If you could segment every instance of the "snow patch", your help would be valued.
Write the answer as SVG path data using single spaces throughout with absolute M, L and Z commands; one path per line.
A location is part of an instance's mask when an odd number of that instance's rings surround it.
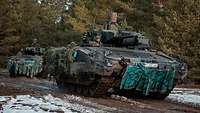
M 200 96 L 191 94 L 171 94 L 167 97 L 167 101 L 168 100 L 175 102 L 181 103 L 194 106 L 195 107 L 200 107 Z
M 73 103 L 76 102 L 84 104 L 88 106 L 92 106 L 91 107 L 105 111 L 109 111 L 109 112 L 117 110 L 117 108 L 111 107 L 109 107 L 95 103 L 90 101 L 86 99 L 84 99 L 78 96 L 72 95 L 68 95 L 66 94 L 64 98 L 68 100 Z
M 5 102 L 6 102 L 12 98 L 11 96 L 0 96 L 0 103 Z
M 196 88 L 174 88 L 172 92 L 170 93 L 175 94 L 185 94 L 183 93 L 188 94 L 192 94 L 199 95 L 200 97 L 200 89 Z
M 139 106 L 137 107 L 151 109 L 156 109 L 154 108 L 153 107 L 141 102 L 135 101 L 131 99 L 128 99 L 127 97 L 116 95 L 111 95 L 111 98 L 119 101 L 130 103 L 132 105 Z
M 2 102 L 2 109 L 0 109 L 0 113 L 2 112 L 5 113 L 46 113 L 53 112 L 58 113 L 56 112 L 63 113 L 78 113 L 76 112 L 85 113 L 104 113 L 113 111 L 114 109 L 107 107 L 103 106 L 99 107 L 93 106 L 88 106 L 87 104 L 83 103 L 82 104 L 74 101 L 80 101 L 92 104 L 94 103 L 87 101 L 79 97 L 73 95 L 66 97 L 68 98 L 63 99 L 55 97 L 49 94 L 50 95 L 42 96 L 38 97 L 29 95 L 19 95 L 15 97 L 12 97 L 0 96 L 0 105 Z M 98 104 L 95 103 L 93 104 L 98 106 Z M 71 101 L 73 100 L 74 102 Z

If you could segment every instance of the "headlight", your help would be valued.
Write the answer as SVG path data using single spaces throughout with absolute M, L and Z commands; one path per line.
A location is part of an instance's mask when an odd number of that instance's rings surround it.
M 112 65 L 111 60 L 110 62 L 107 58 L 106 63 L 107 68 L 108 67 L 112 67 Z
M 181 70 L 185 70 L 185 67 L 183 66 L 182 65 Z
M 158 64 L 152 63 L 145 63 L 144 66 L 148 68 L 157 68 L 158 66 Z
M 110 67 L 112 67 L 112 64 L 109 62 L 107 62 L 107 66 Z

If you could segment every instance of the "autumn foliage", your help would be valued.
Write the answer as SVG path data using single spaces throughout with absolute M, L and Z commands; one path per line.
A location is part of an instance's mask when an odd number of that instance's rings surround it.
M 2 59 L 9 55 L 15 54 L 21 47 L 29 45 L 32 42 L 33 38 L 37 38 L 42 46 L 66 46 L 66 44 L 72 41 L 79 42 L 81 33 L 89 29 L 93 26 L 97 19 L 108 20 L 109 13 L 112 11 L 125 14 L 126 18 L 126 22 L 123 26 L 131 26 L 132 30 L 142 33 L 153 40 L 153 47 L 168 54 L 174 54 L 188 64 L 190 70 L 189 74 L 189 78 L 200 79 L 200 11 L 200 0 L 45 0 L 41 3 L 38 3 L 37 0 L 1 0 L 0 3 L 0 57 L 0 62 L 1 66 L 4 63 Z M 64 7 L 69 4 L 67 11 Z M 67 3 L 66 1 L 73 3 L 71 4 Z

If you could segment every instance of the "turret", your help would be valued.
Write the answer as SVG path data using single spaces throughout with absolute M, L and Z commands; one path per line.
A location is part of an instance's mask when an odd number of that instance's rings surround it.
M 117 31 L 113 30 L 102 30 L 101 33 L 102 34 L 101 39 L 102 43 L 105 45 L 117 47 L 125 47 L 141 49 L 148 49 L 149 47 L 149 39 L 145 38 L 141 33 L 134 32 L 122 30 Z
M 105 30 L 95 31 L 95 30 L 91 32 L 85 32 L 83 36 L 83 46 L 92 46 L 88 43 L 91 41 L 95 41 L 95 37 L 98 36 L 102 37 L 101 38 L 101 42 L 103 46 L 116 47 L 125 47 L 139 49 L 143 50 L 145 49 L 149 49 L 149 39 L 145 38 L 141 33 L 134 32 L 122 30 Z
M 125 15 L 122 13 L 123 14 L 118 14 L 114 12 L 110 14 L 110 18 L 108 20 L 100 21 L 100 19 L 96 20 L 96 24 L 99 24 L 103 26 L 103 29 L 98 29 L 100 30 L 95 29 L 94 25 L 93 25 L 91 30 L 83 34 L 82 46 L 93 46 L 96 40 L 97 39 L 95 38 L 100 36 L 101 40 L 101 44 L 99 45 L 110 47 L 125 47 L 144 50 L 147 49 L 149 49 L 149 39 L 146 38 L 140 33 L 129 31 L 128 32 L 128 28 L 130 28 L 127 24 Z

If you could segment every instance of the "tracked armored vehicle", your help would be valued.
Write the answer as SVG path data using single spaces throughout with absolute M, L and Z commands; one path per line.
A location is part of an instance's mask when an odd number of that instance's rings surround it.
M 184 78 L 187 72 L 187 67 L 185 63 L 179 62 L 174 58 L 170 57 L 163 53 L 158 51 L 151 51 L 148 45 L 146 45 L 148 41 L 141 41 L 138 36 L 134 33 L 125 31 L 126 32 L 120 32 L 121 34 L 114 35 L 114 31 L 105 31 L 107 30 L 99 32 L 102 33 L 109 34 L 101 37 L 102 42 L 101 46 L 97 47 L 91 46 L 89 41 L 92 40 L 92 38 L 88 36 L 84 36 L 84 42 L 83 47 L 77 46 L 70 46 L 67 48 L 63 48 L 57 52 L 55 63 L 54 62 L 55 67 L 56 79 L 58 87 L 66 89 L 71 92 L 75 92 L 89 96 L 101 96 L 110 93 L 127 95 L 128 94 L 132 96 L 135 95 L 149 96 L 161 98 L 165 98 L 170 92 L 174 87 L 176 83 L 179 79 Z M 85 38 L 91 39 L 87 42 Z M 105 42 L 102 41 L 108 38 Z M 118 38 L 122 41 L 117 41 Z M 116 42 L 118 46 L 115 46 Z
M 186 76 L 187 72 L 187 65 L 183 62 L 151 48 L 149 39 L 145 38 L 141 33 L 133 32 L 125 30 L 107 29 L 96 30 L 92 29 L 91 31 L 85 32 L 83 36 L 83 40 L 81 46 L 70 46 L 57 52 L 56 59 L 54 63 L 55 69 L 54 73 L 56 76 L 56 81 L 59 88 L 63 88 L 69 91 L 79 93 L 88 96 L 101 96 L 107 94 L 119 94 L 132 96 L 134 95 L 155 97 L 158 98 L 163 99 L 168 96 L 171 91 L 174 87 L 178 80 L 182 79 Z M 111 28 L 112 20 L 106 28 Z
M 138 93 L 146 96 L 155 95 L 159 96 L 163 98 L 168 95 L 173 88 L 177 80 L 185 74 L 185 65 L 176 61 L 176 60 L 161 53 L 157 52 L 149 52 L 137 50 L 116 48 L 108 47 L 76 47 L 73 51 L 69 52 L 67 49 L 63 49 L 62 55 L 59 53 L 60 56 L 56 56 L 58 60 L 56 69 L 57 73 L 56 80 L 59 88 L 64 88 L 70 91 L 92 96 L 101 96 L 107 93 L 109 89 L 112 89 L 111 93 L 124 93 L 128 92 L 132 94 Z
M 27 47 L 22 49 L 16 54 L 18 55 L 14 56 L 8 57 L 7 62 L 7 68 L 9 71 L 11 77 L 14 77 L 22 75 L 22 76 L 26 76 L 31 78 L 39 74 L 43 71 L 43 65 L 44 63 L 43 56 L 45 53 L 45 48 L 37 47 Z

